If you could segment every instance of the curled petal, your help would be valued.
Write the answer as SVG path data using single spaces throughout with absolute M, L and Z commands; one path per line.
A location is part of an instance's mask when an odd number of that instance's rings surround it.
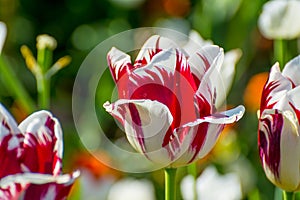
M 46 111 L 40 111 L 35 113 L 34 113 L 24 120 L 19 126 L 20 129 L 24 135 L 24 147 L 23 161 L 26 171 L 42 173 L 57 175 L 61 173 L 63 147 L 62 132 L 60 124 L 57 119 L 52 116 L 52 114 Z
M 110 70 L 114 80 L 117 84 L 118 81 L 124 74 L 129 73 L 129 72 L 133 67 L 131 63 L 130 56 L 127 54 L 113 47 L 108 53 L 107 55 L 107 59 Z
M 103 105 L 109 113 L 120 121 L 125 129 L 126 136 L 131 145 L 139 152 L 144 154 L 148 159 L 156 163 L 164 165 L 168 165 L 175 159 L 179 159 L 177 158 L 185 152 L 188 148 L 192 139 L 192 135 L 187 135 L 188 132 L 182 131 L 179 133 L 174 134 L 171 128 L 173 118 L 168 108 L 160 102 L 147 100 L 124 100 L 122 99 L 112 104 L 107 103 Z
M 229 124 L 237 121 L 244 115 L 245 109 L 242 105 L 235 108 L 224 112 L 223 112 L 209 116 L 198 119 L 196 121 L 188 123 L 179 128 L 175 130 L 176 134 L 183 135 L 184 132 L 186 136 L 187 134 L 191 140 L 189 147 L 185 152 L 179 159 L 175 160 L 172 166 L 178 166 L 185 165 L 205 156 L 209 153 L 214 146 L 216 142 L 221 131 L 222 131 L 225 124 Z
M 293 87 L 298 86 L 300 85 L 300 56 L 297 56 L 286 64 L 282 72 L 282 75 L 286 77 L 292 82 L 293 86 Z
M 300 159 L 299 161 L 300 153 L 300 140 L 298 132 L 299 131 L 298 124 L 292 112 L 288 111 L 281 112 L 277 110 L 268 110 L 270 109 L 264 111 L 259 121 L 259 146 L 260 156 L 264 169 L 269 180 L 276 185 L 281 188 L 287 191 L 294 191 L 299 189 L 300 174 L 299 171 Z
M 124 127 L 127 139 L 134 148 L 141 153 L 156 151 L 162 149 L 162 140 L 165 136 L 166 132 L 168 132 L 170 125 L 172 124 L 173 118 L 169 110 L 165 105 L 161 103 L 156 101 L 146 100 L 127 100 L 121 99 L 116 102 L 112 104 L 106 103 L 104 105 L 106 111 L 119 120 Z

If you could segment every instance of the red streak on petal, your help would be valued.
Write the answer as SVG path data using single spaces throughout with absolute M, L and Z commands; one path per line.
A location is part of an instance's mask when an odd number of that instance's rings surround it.
M 269 104 L 269 103 L 272 98 L 272 96 L 270 95 L 272 91 L 273 90 L 281 84 L 277 81 L 273 81 L 268 84 L 266 84 L 263 90 L 262 95 L 261 103 L 260 108 L 260 114 L 262 114 L 262 111 L 266 109 L 272 108 L 276 103 L 275 101 L 273 104 Z
M 266 132 L 262 131 L 264 130 L 259 130 L 258 135 L 258 141 L 259 153 L 262 164 L 266 163 L 276 178 L 280 178 L 279 177 L 280 153 L 280 146 L 281 134 L 283 126 L 283 118 L 282 114 L 277 113 L 272 115 L 271 114 L 272 119 L 267 118 L 261 119 L 260 118 L 259 123 L 263 123 L 264 129 L 265 127 Z
M 203 61 L 205 65 L 205 72 L 210 68 L 210 64 L 208 60 L 205 56 L 203 56 L 199 53 L 196 54 L 200 57 L 201 57 L 201 58 Z
M 135 134 L 135 136 L 138 141 L 141 148 L 144 154 L 146 152 L 144 140 L 144 136 L 142 128 L 142 122 L 138 111 L 136 107 L 133 103 L 129 103 L 128 106 L 132 120 L 132 126 L 134 126 Z
M 194 153 L 194 154 L 189 163 L 193 162 L 196 157 L 200 151 L 205 141 L 208 131 L 208 127 L 209 123 L 203 123 L 199 124 L 197 133 L 191 144 L 191 148 L 193 149 Z

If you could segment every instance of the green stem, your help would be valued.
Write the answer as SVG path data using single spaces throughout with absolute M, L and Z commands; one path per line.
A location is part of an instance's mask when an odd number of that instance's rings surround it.
M 52 63 L 53 55 L 53 51 L 48 48 L 44 48 L 42 49 L 38 49 L 37 57 L 37 61 L 41 68 L 41 69 L 44 73 L 47 72 L 47 71 L 50 67 Z
M 192 175 L 193 177 L 193 200 L 197 200 L 197 191 L 196 187 L 197 183 L 196 185 L 197 175 L 197 167 L 196 162 L 193 163 L 187 166 L 188 174 Z
M 38 100 L 39 108 L 42 109 L 49 109 L 50 107 L 50 80 L 46 78 L 44 74 L 40 74 L 42 75 L 36 77 L 37 83 L 38 96 Z
M 291 192 L 283 191 L 283 200 L 295 200 L 295 197 L 294 192 Z
M 280 68 L 283 69 L 285 63 L 286 45 L 284 40 L 282 39 L 278 39 L 274 40 L 274 55 L 275 61 L 278 61 L 280 65 Z
M 49 48 L 46 48 L 42 49 L 38 49 L 37 60 L 38 63 L 41 69 L 41 74 L 37 76 L 36 77 L 37 81 L 38 95 L 38 100 L 39 108 L 42 109 L 49 109 L 50 107 L 50 78 L 48 78 L 47 79 L 46 74 L 52 62 L 53 53 L 52 50 L 48 49 Z
M 3 56 L 0 56 L 0 71 L 4 81 L 4 85 L 6 85 L 7 89 L 13 93 L 11 94 L 15 97 L 14 98 L 18 100 L 27 113 L 30 113 L 34 111 L 35 109 L 35 105 L 33 101 L 23 86 L 21 82 L 20 82 L 12 68 L 9 67 L 4 60 Z
M 175 168 L 165 168 L 165 200 L 176 200 L 176 173 L 177 169 Z

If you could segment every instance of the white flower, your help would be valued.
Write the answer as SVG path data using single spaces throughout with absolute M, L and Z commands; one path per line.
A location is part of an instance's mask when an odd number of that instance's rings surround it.
M 209 166 L 211 167 L 206 168 L 198 178 L 196 182 L 196 187 L 197 195 L 199 200 L 239 200 L 242 198 L 241 185 L 240 180 L 237 174 L 230 173 L 223 175 L 218 174 L 217 170 L 213 166 Z M 181 183 L 181 192 L 184 200 L 193 200 L 193 187 L 194 181 L 193 176 L 189 175 L 184 177 Z
M 154 188 L 151 182 L 147 180 L 140 180 L 136 179 L 128 178 L 119 181 L 112 186 L 109 192 L 107 200 L 155 200 L 155 195 Z
M 300 36 L 300 25 L 299 21 L 300 17 L 300 1 L 296 0 L 274 0 L 268 2 L 263 6 L 263 10 L 259 18 L 258 23 L 259 28 L 264 37 L 271 39 L 294 39 Z

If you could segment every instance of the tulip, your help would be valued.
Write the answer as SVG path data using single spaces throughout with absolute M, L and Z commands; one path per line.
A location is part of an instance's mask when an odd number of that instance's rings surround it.
M 66 198 L 75 180 L 79 175 L 78 171 L 68 174 L 62 174 L 62 157 L 63 149 L 62 132 L 61 127 L 57 119 L 52 116 L 48 111 L 39 111 L 34 113 L 24 120 L 19 126 L 5 108 L 0 103 L 0 158 L 1 162 L 0 175 L 0 200 L 17 199 L 20 197 L 23 199 L 52 199 L 58 200 Z
M 259 114 L 259 119 L 258 142 L 260 159 L 267 178 L 275 185 L 286 191 L 291 192 L 296 191 L 300 189 L 300 172 L 299 168 L 300 160 L 300 141 L 299 132 L 300 110 L 300 55 L 287 63 L 281 73 L 278 62 L 271 69 L 268 80 L 263 89 Z
M 300 25 L 298 22 L 300 15 L 299 11 L 300 7 L 300 1 L 294 0 L 273 0 L 264 4 L 263 9 L 258 21 L 258 26 L 263 36 L 269 39 L 294 39 L 300 37 Z
M 129 55 L 113 47 L 107 55 L 108 63 L 111 73 L 118 89 L 119 99 L 113 103 L 105 102 L 104 108 L 123 125 L 128 140 L 134 149 L 146 156 L 151 161 L 165 166 L 174 167 L 187 165 L 198 159 L 203 158 L 213 147 L 225 124 L 232 123 L 240 119 L 244 112 L 244 106 L 239 106 L 229 111 L 218 112 L 215 103 L 224 98 L 225 93 L 220 72 L 222 67 L 224 55 L 223 50 L 217 46 L 206 46 L 189 55 L 172 41 L 166 38 L 155 35 L 149 38 L 141 49 L 134 63 L 132 63 Z

